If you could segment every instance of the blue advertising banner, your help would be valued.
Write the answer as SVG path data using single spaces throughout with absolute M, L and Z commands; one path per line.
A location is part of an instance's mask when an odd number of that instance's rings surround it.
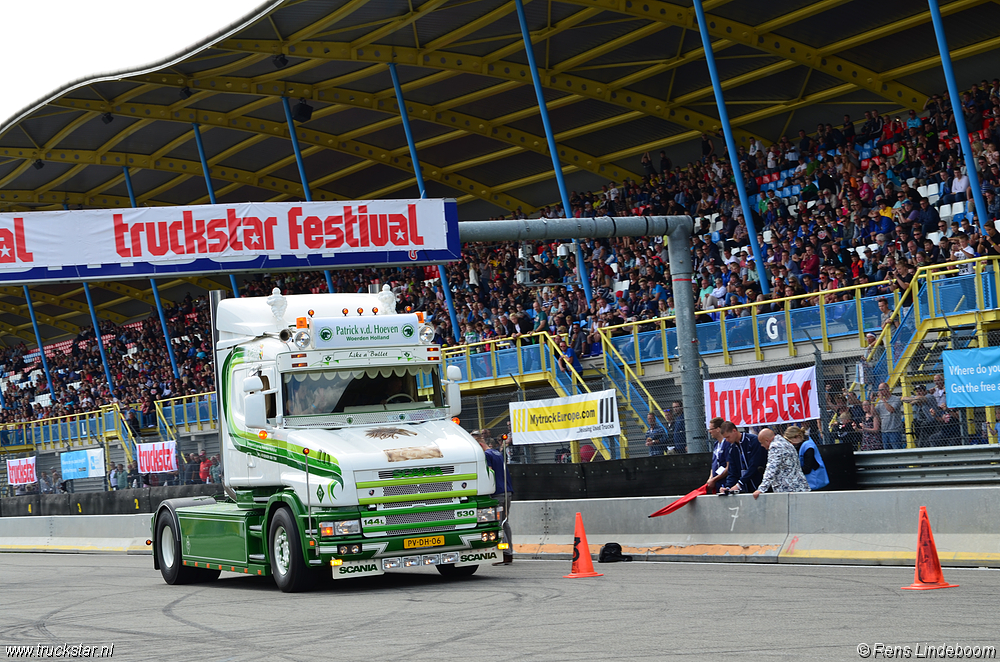
M 946 398 L 948 408 L 963 407 L 976 407 L 1000 405 L 1000 347 L 946 351 L 942 353 L 943 360 Z
M 61 453 L 60 458 L 60 469 L 64 480 L 92 477 L 102 477 L 104 473 L 104 450 L 100 448 Z

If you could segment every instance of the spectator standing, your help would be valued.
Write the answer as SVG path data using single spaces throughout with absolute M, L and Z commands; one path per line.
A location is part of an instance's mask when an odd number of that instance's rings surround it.
M 123 465 L 118 463 L 116 479 L 117 481 L 117 490 L 123 490 L 128 489 L 128 475 Z
M 687 452 L 685 422 L 682 403 L 678 401 L 673 401 L 671 408 L 670 440 L 672 444 L 674 451 L 679 454 L 683 454 Z
M 712 449 L 712 464 L 709 477 L 706 484 L 708 494 L 717 493 L 721 485 L 725 485 L 725 479 L 728 472 L 728 446 L 722 435 L 721 426 L 725 421 L 720 417 L 715 417 L 709 422 L 708 431 L 710 439 L 715 440 Z
M 862 405 L 864 413 L 861 426 L 862 436 L 861 446 L 860 450 L 878 450 L 883 448 L 881 437 L 881 422 L 874 406 L 871 401 L 866 400 Z
M 503 561 L 493 565 L 510 565 L 513 561 L 513 551 L 512 536 L 509 521 L 509 515 L 513 493 L 510 481 L 510 477 L 507 472 L 502 452 L 498 447 L 499 443 L 493 440 L 489 443 L 484 439 L 483 430 L 474 431 L 473 436 L 483 449 L 488 466 L 493 470 L 496 488 L 492 497 L 498 501 L 498 510 L 502 507 L 503 513 L 497 512 L 498 520 L 502 517 L 503 525 L 503 540 L 509 547 L 503 551 Z
M 830 484 L 827 468 L 816 443 L 813 439 L 806 439 L 804 429 L 797 426 L 789 426 L 785 431 L 785 438 L 798 449 L 797 453 L 802 472 L 809 486 L 810 490 L 814 491 L 823 489 Z
M 728 458 L 729 470 L 726 480 L 725 493 L 752 492 L 756 490 L 762 477 L 767 460 L 767 452 L 761 445 L 756 435 L 746 432 L 742 432 L 730 421 L 725 421 L 720 427 L 722 434 L 729 446 Z
M 651 410 L 647 415 L 647 421 L 648 429 L 645 443 L 648 449 L 649 456 L 667 455 L 669 436 L 667 430 L 659 421 L 654 413 Z
M 792 443 L 784 437 L 777 435 L 770 428 L 765 428 L 760 431 L 758 438 L 761 447 L 767 451 L 767 460 L 763 477 L 753 495 L 754 499 L 758 498 L 760 494 L 769 490 L 776 492 L 805 492 L 810 490 L 810 486 L 802 470 L 799 459 L 799 455 Z M 801 432 L 801 428 L 792 425 L 788 430 Z
M 876 403 L 876 411 L 881 423 L 881 433 L 883 445 L 883 449 L 905 449 L 905 441 L 903 437 L 903 420 L 901 414 L 902 402 L 900 397 L 892 394 L 887 383 L 883 382 L 879 387 L 879 394 Z

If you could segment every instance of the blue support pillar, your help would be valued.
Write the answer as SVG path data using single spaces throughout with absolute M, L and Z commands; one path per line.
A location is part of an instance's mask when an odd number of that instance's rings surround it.
M 41 359 L 45 376 L 48 383 L 49 392 L 53 394 L 53 385 L 41 337 L 28 286 L 26 284 L 23 288 L 30 318 L 36 339 L 36 343 L 41 355 Z
M 178 378 L 180 377 L 175 358 L 169 333 L 164 310 L 161 303 L 156 283 L 154 278 L 150 278 L 150 283 L 163 333 L 174 377 Z M 127 166 L 123 166 L 123 170 L 126 186 L 130 201 L 131 207 L 135 208 L 137 206 L 129 170 Z
M 207 161 L 199 126 L 197 123 L 192 123 L 196 144 L 203 171 L 203 173 L 211 204 L 216 204 L 216 199 L 210 177 L 209 167 Z
M 126 185 L 127 190 L 130 201 L 130 205 L 132 208 L 136 208 L 137 204 L 135 195 L 130 176 L 129 170 L 127 166 L 122 167 Z
M 234 298 L 240 298 L 238 286 L 234 274 L 229 275 L 231 286 L 233 292 Z
M 390 63 L 389 68 L 401 117 L 402 124 L 409 149 L 415 177 L 421 199 L 426 198 L 426 190 L 414 140 L 397 72 L 395 63 Z M 456 344 L 461 342 L 461 333 L 446 271 L 444 265 L 438 265 L 438 272 Z
M 756 268 L 762 293 L 766 295 L 770 293 L 769 282 L 759 244 L 751 210 L 743 179 L 726 107 L 712 49 L 711 38 L 707 26 L 701 0 L 693 0 L 697 20 L 717 105 L 730 163 L 747 227 Z
M 988 209 L 983 197 L 979 178 L 976 168 L 976 162 L 972 152 L 960 96 L 955 78 L 946 36 L 937 0 L 927 0 L 937 41 L 939 51 L 954 115 L 956 127 L 974 199 L 975 209 L 981 230 L 985 235 L 988 216 Z
M 543 125 L 565 216 L 571 219 L 572 211 L 569 202 L 569 198 L 562 171 L 556 143 L 547 112 L 547 108 L 528 30 L 522 0 L 514 0 L 519 21 L 527 59 L 537 100 L 540 115 Z M 592 295 L 587 266 L 584 260 L 582 248 L 578 239 L 574 239 L 578 276 L 582 285 L 588 304 L 592 303 Z
M 289 136 L 295 157 L 305 200 L 311 203 L 312 199 L 311 191 L 305 171 L 304 163 L 293 120 L 289 101 L 287 97 L 282 97 L 282 104 L 289 132 Z M 329 270 L 325 270 L 324 273 L 329 292 L 333 294 L 334 290 L 331 274 Z
M 91 294 L 89 284 L 85 281 L 83 284 L 86 298 L 90 312 L 101 359 L 111 395 L 115 395 L 114 385 L 103 344 L 102 337 Z

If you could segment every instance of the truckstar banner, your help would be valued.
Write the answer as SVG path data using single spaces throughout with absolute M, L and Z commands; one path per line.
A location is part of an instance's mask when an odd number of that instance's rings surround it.
M 704 381 L 706 424 L 716 417 L 721 417 L 739 426 L 757 426 L 804 421 L 817 418 L 820 414 L 815 378 L 815 366 L 808 368 L 754 376 L 712 380 Z
M 619 435 L 621 431 L 615 391 L 611 389 L 603 391 L 561 398 L 509 403 L 513 444 L 537 444 L 569 441 Z
M 105 471 L 104 448 L 89 449 L 69 452 L 65 452 L 60 455 L 61 472 L 64 480 L 69 480 L 79 478 L 103 477 Z
M 281 202 L 39 212 L 0 214 L 0 281 L 32 282 L 240 271 L 306 269 L 397 264 L 439 263 L 461 259 L 457 219 L 457 203 L 453 200 L 429 199 L 340 202 Z
M 176 442 L 172 441 L 144 444 L 137 444 L 139 464 L 138 472 L 142 474 L 153 473 L 165 473 L 177 471 L 176 456 Z
M 29 457 L 15 460 L 7 460 L 7 480 L 10 485 L 20 485 L 31 484 L 37 482 L 36 471 L 36 457 Z

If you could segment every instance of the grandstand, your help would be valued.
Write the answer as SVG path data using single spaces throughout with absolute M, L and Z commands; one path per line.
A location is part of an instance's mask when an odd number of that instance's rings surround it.
M 847 411 L 857 423 L 872 385 L 885 380 L 906 395 L 939 372 L 941 349 L 990 345 L 995 329 L 998 196 L 1000 165 L 1000 71 L 995 66 L 997 3 L 961 0 L 942 6 L 974 151 L 990 204 L 985 233 L 972 222 L 956 133 L 926 10 L 899 2 L 870 7 L 836 0 L 808 4 L 713 0 L 704 3 L 738 147 L 735 159 L 726 154 L 692 9 L 679 3 L 594 0 L 534 1 L 525 6 L 574 216 L 693 215 L 699 346 L 707 375 L 756 374 L 782 364 L 812 364 L 815 344 L 822 352 L 823 377 L 833 388 L 815 432 L 839 439 L 834 416 Z M 371 0 L 273 1 L 224 32 L 159 65 L 73 83 L 30 106 L 0 127 L 0 213 L 132 207 L 174 205 L 306 199 L 281 100 L 290 100 L 313 201 L 420 197 L 387 65 L 396 63 L 429 197 L 456 198 L 461 219 L 562 217 L 512 0 L 385 2 Z M 662 237 L 584 241 L 585 265 L 557 242 L 533 242 L 527 267 L 540 289 L 517 283 L 521 245 L 465 245 L 462 260 L 447 266 L 445 284 L 425 265 L 321 272 L 235 274 L 240 293 L 350 291 L 390 282 L 403 304 L 430 311 L 449 360 L 462 366 L 476 427 L 503 427 L 502 409 L 514 386 L 559 395 L 612 383 L 628 413 L 625 435 L 592 457 L 634 457 L 648 411 L 667 417 L 664 404 L 676 397 L 677 344 L 669 269 Z M 170 366 L 152 292 L 145 281 L 93 281 L 91 306 L 79 281 L 29 287 L 53 384 L 46 383 L 25 293 L 11 281 L 0 290 L 5 447 L 54 453 L 70 444 L 118 443 L 125 458 L 134 434 L 124 422 L 129 406 L 142 410 L 147 434 L 202 434 L 214 424 L 204 292 L 231 286 L 206 275 L 157 281 L 178 370 Z M 993 410 L 961 411 L 935 425 L 953 432 L 933 443 L 996 442 Z M 732 177 L 734 159 L 745 174 L 772 295 L 763 296 Z M 565 335 L 585 361 L 583 375 L 559 372 L 554 336 Z M 582 265 L 598 298 L 591 304 L 569 282 Z M 916 448 L 930 442 L 907 405 L 908 442 Z M 461 328 L 452 329 L 443 288 L 453 291 Z M 107 361 L 96 354 L 91 312 L 98 317 Z M 969 234 L 971 252 L 956 256 L 962 232 Z M 971 270 L 949 265 L 959 257 L 973 260 Z

